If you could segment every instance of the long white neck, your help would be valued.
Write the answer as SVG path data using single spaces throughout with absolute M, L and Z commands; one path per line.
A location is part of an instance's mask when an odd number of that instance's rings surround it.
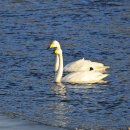
M 63 73 L 63 58 L 62 53 L 57 55 L 59 56 L 59 66 L 57 74 L 55 80 L 57 82 L 61 82 L 62 77 Z
M 56 55 L 56 59 L 55 66 L 55 72 L 57 72 L 59 67 L 59 57 L 60 56 Z M 61 49 L 60 44 L 58 44 L 57 47 L 59 49 Z
M 55 72 L 57 72 L 59 67 L 59 57 L 60 56 L 56 55 L 56 59 L 55 66 Z

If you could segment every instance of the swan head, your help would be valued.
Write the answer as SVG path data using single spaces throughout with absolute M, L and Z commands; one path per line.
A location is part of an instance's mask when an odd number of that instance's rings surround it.
M 58 41 L 54 40 L 50 45 L 50 48 L 60 48 L 60 43 Z
M 57 48 L 54 52 L 54 53 L 58 55 L 62 54 L 62 50 Z

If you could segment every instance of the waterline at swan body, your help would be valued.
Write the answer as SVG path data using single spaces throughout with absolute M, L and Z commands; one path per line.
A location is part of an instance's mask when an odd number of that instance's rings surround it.
M 92 68 L 93 68 L 94 71 L 102 72 L 102 73 L 107 71 L 105 70 L 109 68 L 109 66 L 105 66 L 104 64 L 96 62 L 93 62 L 89 60 L 85 60 L 84 58 L 79 60 L 69 63 L 70 64 L 68 64 L 63 68 L 65 72 L 72 72 L 85 71 L 89 71 L 91 67 Z M 61 49 L 60 44 L 58 41 L 55 40 L 51 43 L 50 48 L 56 48 Z M 56 61 L 57 61 L 55 65 L 55 71 L 59 70 L 58 69 L 59 64 L 59 60 L 58 58 L 60 57 L 56 56 Z
M 57 48 L 55 51 L 55 55 L 56 53 L 59 57 L 59 66 L 55 79 L 56 82 L 61 82 L 76 83 L 81 83 L 79 84 L 86 83 L 96 83 L 108 76 L 108 74 L 103 74 L 99 72 L 93 71 L 78 72 L 74 72 L 69 74 L 66 76 L 62 78 L 63 72 L 63 61 L 62 50 Z
M 75 72 L 71 73 L 66 76 L 62 78 L 62 82 L 77 83 L 81 83 L 79 84 L 86 83 L 97 83 L 103 81 L 101 80 L 108 76 L 108 74 L 103 74 L 99 72 L 93 71 L 86 71 L 84 72 Z

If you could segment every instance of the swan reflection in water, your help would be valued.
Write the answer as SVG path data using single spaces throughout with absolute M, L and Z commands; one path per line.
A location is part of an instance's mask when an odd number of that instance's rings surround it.
M 59 95 L 57 94 L 61 95 L 65 95 L 66 93 L 66 88 L 64 84 L 62 83 L 55 83 L 51 88 L 55 93 L 55 94 Z
M 69 126 L 67 125 L 71 123 L 70 122 L 71 117 L 68 116 L 72 111 L 71 105 L 70 107 L 67 102 L 68 101 L 67 97 L 67 93 L 66 95 L 67 91 L 65 85 L 61 83 L 56 83 L 52 85 L 51 89 L 55 94 L 57 98 L 58 96 L 59 101 L 58 102 L 54 102 L 52 106 L 51 105 L 53 112 L 54 116 L 55 114 L 55 118 L 54 122 L 56 122 L 56 124 L 59 123 L 57 124 L 63 127 Z
M 52 106 L 51 104 L 51 109 L 53 113 L 55 119 L 54 122 L 60 124 L 60 126 L 64 126 L 65 127 L 71 125 L 72 119 L 73 114 L 77 113 L 77 107 L 74 106 L 76 105 L 82 105 L 83 101 L 82 98 L 86 98 L 86 101 L 88 98 L 88 102 L 89 102 L 91 98 L 92 98 L 90 94 L 91 88 L 95 89 L 95 91 L 93 92 L 98 93 L 102 91 L 99 89 L 96 90 L 95 88 L 101 86 L 98 84 L 67 84 L 59 83 L 55 83 L 51 86 L 51 90 L 55 93 L 55 95 L 58 99 L 58 101 L 57 102 L 53 102 Z M 102 85 L 104 86 L 106 83 L 106 81 L 104 81 Z M 82 110 L 78 110 L 79 114 Z M 81 95 L 82 93 L 82 97 L 81 99 Z
M 93 88 L 97 86 L 97 84 L 66 84 L 66 85 L 62 83 L 56 83 L 52 85 L 51 90 L 53 90 L 56 95 L 60 95 L 64 96 L 62 95 L 66 96 L 67 90 L 67 89 L 71 88 L 75 89 L 78 88 L 80 93 L 80 87 L 81 89 L 84 88 L 84 89 L 87 88 L 85 89 Z M 105 80 L 104 80 L 100 80 L 98 83 L 98 85 L 105 85 L 109 82 Z
M 82 93 L 89 93 L 89 90 L 92 89 L 93 89 L 98 92 L 99 90 L 100 92 L 103 91 L 99 88 L 102 86 L 104 87 L 108 85 L 108 82 L 104 80 L 101 80 L 103 81 L 97 84 L 70 84 L 56 83 L 52 85 L 51 89 L 55 94 L 58 98 L 59 96 L 61 103 L 62 101 L 65 102 L 69 101 L 69 103 L 71 99 L 70 99 L 72 95 L 70 94 L 78 94 L 80 95 Z M 75 96 L 76 98 L 76 95 Z

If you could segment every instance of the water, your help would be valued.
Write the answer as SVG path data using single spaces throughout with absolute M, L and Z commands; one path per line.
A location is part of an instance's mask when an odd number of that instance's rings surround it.
M 63 0 L 59 1 L 47 0 L 49 1 L 38 0 L 40 1 L 32 0 L 1 0 L 0 3 L 0 77 L 0 113 L 11 114 L 11 115 L 49 125 L 59 127 L 70 129 L 95 129 L 93 130 L 101 129 L 114 130 L 121 129 L 125 130 L 130 124 L 130 54 L 130 0 L 93 0 L 67 1 Z M 60 40 L 64 55 L 64 65 L 72 61 L 82 58 L 98 61 L 110 66 L 109 75 L 107 79 L 108 83 L 103 85 L 99 84 L 89 85 L 70 85 L 72 84 L 56 85 L 54 82 L 54 67 L 55 57 L 52 50 L 46 50 L 50 43 L 53 39 Z

